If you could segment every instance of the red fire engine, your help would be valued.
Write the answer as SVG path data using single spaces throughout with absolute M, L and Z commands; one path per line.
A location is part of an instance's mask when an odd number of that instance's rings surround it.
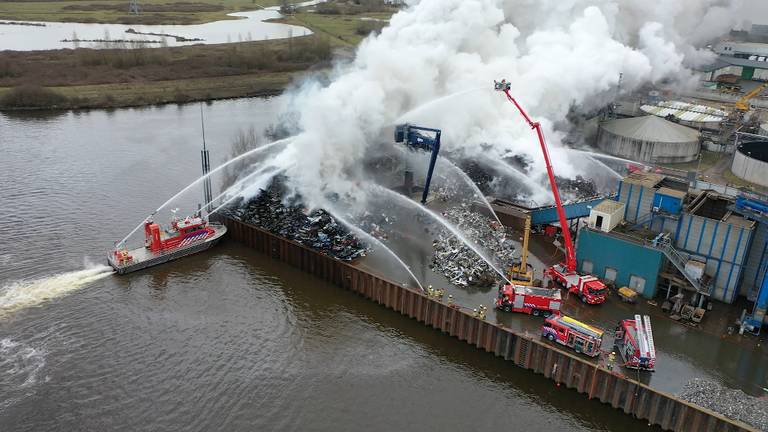
M 579 353 L 594 357 L 599 355 L 604 331 L 563 315 L 556 314 L 546 319 L 542 329 L 542 336 L 552 341 L 566 346 Z
M 546 317 L 555 312 L 559 312 L 561 305 L 561 295 L 560 290 L 508 284 L 500 286 L 498 296 L 495 302 L 496 308 L 508 312 L 521 312 L 531 314 L 535 316 L 542 315 Z
M 605 285 L 599 280 L 593 276 L 587 275 L 581 275 L 576 272 L 576 255 L 566 217 L 565 211 L 562 205 L 560 197 L 543 132 L 540 123 L 532 120 L 517 101 L 510 93 L 511 89 L 511 84 L 503 80 L 499 82 L 494 81 L 495 90 L 503 92 L 509 101 L 513 103 L 528 125 L 535 130 L 542 151 L 563 237 L 565 249 L 565 262 L 549 268 L 544 271 L 544 276 L 562 284 L 572 293 L 577 293 L 584 303 L 597 304 L 605 302 Z
M 593 276 L 587 275 L 581 275 L 574 271 L 567 268 L 562 264 L 557 264 L 545 270 L 545 278 L 549 278 L 562 285 L 572 294 L 577 294 L 583 303 L 590 304 L 599 304 L 605 302 L 606 288 L 602 281 Z
M 616 328 L 614 344 L 617 350 L 622 357 L 625 366 L 629 368 L 653 371 L 655 366 L 656 356 L 654 343 L 650 319 L 648 315 L 642 316 L 636 314 L 634 320 L 628 319 L 620 321 Z

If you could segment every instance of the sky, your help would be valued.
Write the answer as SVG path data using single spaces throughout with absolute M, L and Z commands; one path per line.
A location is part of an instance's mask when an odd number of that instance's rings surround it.
M 744 0 L 744 14 L 743 12 L 744 19 L 754 24 L 768 24 L 768 1 L 764 0 Z

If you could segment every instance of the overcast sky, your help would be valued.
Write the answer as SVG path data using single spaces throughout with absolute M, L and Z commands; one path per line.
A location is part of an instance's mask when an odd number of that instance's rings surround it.
M 744 0 L 744 12 L 743 14 L 744 20 L 754 24 L 768 24 L 768 0 Z

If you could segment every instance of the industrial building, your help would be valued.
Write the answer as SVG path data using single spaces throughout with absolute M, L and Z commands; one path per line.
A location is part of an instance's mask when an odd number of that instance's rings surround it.
M 691 161 L 696 159 L 700 150 L 699 132 L 695 130 L 663 119 L 654 115 L 610 120 L 600 124 L 598 129 L 597 146 L 606 153 L 625 158 L 650 163 L 682 163 Z
M 768 141 L 747 141 L 739 144 L 733 158 L 731 169 L 734 175 L 749 182 L 768 187 Z M 768 127 L 768 125 L 764 125 L 761 127 Z
M 733 75 L 747 80 L 768 81 L 768 44 L 749 42 L 722 41 L 715 46 L 714 50 L 719 56 L 715 62 L 702 68 L 702 79 L 706 81 L 716 81 L 718 76 L 725 75 Z
M 764 284 L 768 262 L 768 228 L 762 213 L 753 211 L 743 203 L 744 198 L 735 199 L 712 191 L 689 190 L 687 181 L 655 173 L 635 172 L 620 180 L 618 196 L 614 202 L 606 200 L 593 208 L 586 228 L 580 231 L 577 242 L 577 257 L 580 270 L 614 282 L 619 286 L 629 286 L 648 299 L 654 297 L 659 287 L 675 294 L 672 286 L 692 291 L 702 300 L 707 297 L 731 304 L 740 295 L 754 301 Z M 752 197 L 753 207 L 764 204 L 765 199 Z

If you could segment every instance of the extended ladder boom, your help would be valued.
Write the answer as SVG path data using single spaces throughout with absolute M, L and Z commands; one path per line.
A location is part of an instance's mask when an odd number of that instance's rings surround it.
M 640 357 L 647 357 L 649 353 L 649 348 L 647 339 L 646 339 L 643 322 L 640 315 L 637 314 L 634 316 L 635 320 L 635 326 L 636 334 L 637 338 L 638 348 L 640 352 Z
M 647 315 L 643 316 L 646 337 L 647 337 L 649 352 L 650 358 L 655 359 L 656 356 L 655 347 L 651 325 L 650 317 Z
M 533 122 L 517 101 L 510 93 L 510 85 L 503 80 L 501 83 L 496 83 L 495 88 L 505 93 L 509 101 L 513 103 L 530 127 L 536 131 L 544 158 L 551 188 L 553 193 L 554 198 L 559 221 L 563 235 L 566 255 L 565 266 L 570 273 L 576 271 L 576 260 L 575 253 L 564 209 L 562 205 L 558 188 L 556 182 L 549 156 L 544 136 L 539 122 Z

